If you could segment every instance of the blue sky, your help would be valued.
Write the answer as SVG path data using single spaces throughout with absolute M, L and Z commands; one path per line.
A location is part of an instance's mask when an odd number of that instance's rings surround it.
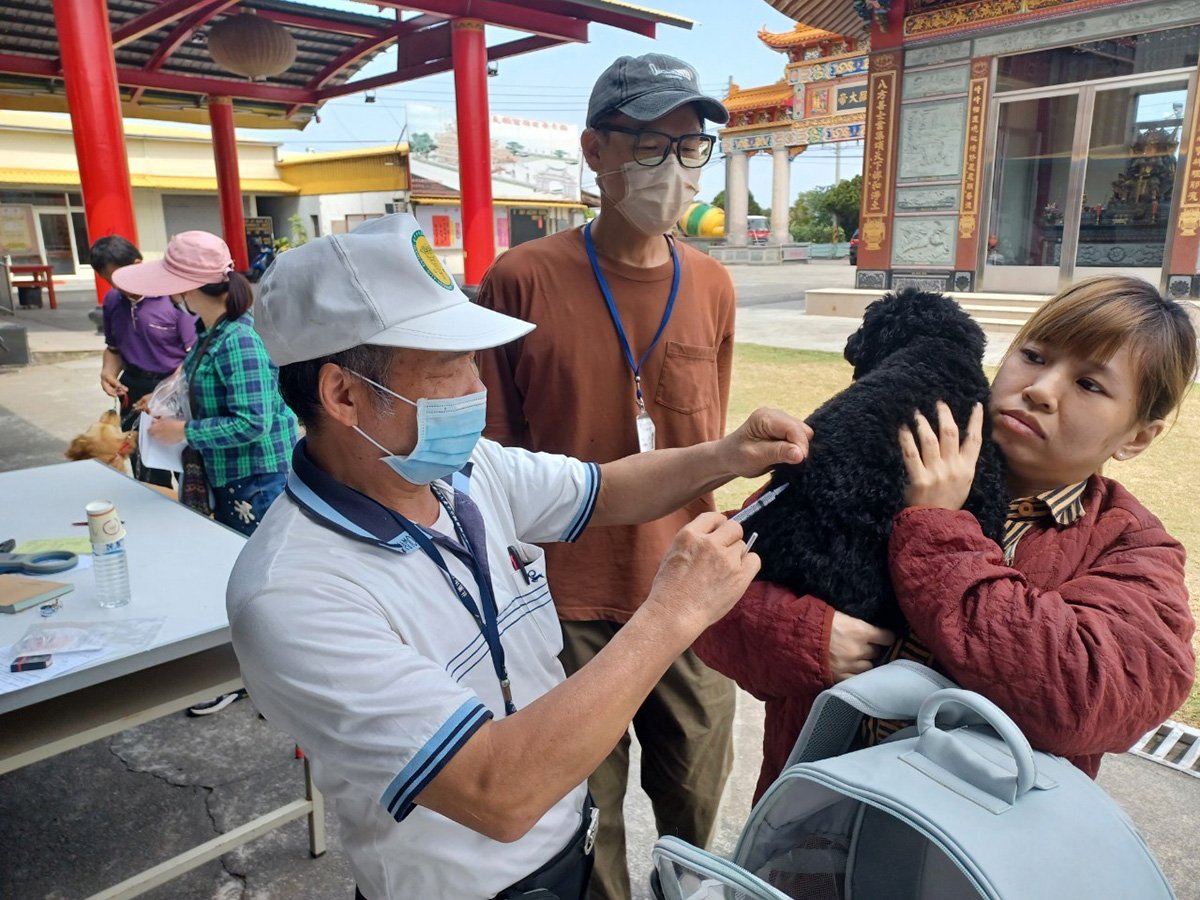
M 648 0 L 645 5 L 695 20 L 692 30 L 660 25 L 655 41 L 598 23 L 590 26 L 590 44 L 567 44 L 500 61 L 498 76 L 488 79 L 491 111 L 584 126 L 587 98 L 598 74 L 616 57 L 661 51 L 684 59 L 697 67 L 703 89 L 721 98 L 731 78 L 743 88 L 773 83 L 783 77 L 784 56 L 765 47 L 757 38 L 757 30 L 788 31 L 796 24 L 760 0 L 707 0 L 703 3 L 680 0 Z M 243 135 L 280 141 L 289 152 L 338 150 L 394 143 L 409 121 L 406 138 L 443 112 L 454 114 L 453 74 L 447 72 L 378 91 L 375 104 L 366 104 L 360 94 L 331 101 L 322 108 L 320 124 L 314 122 L 302 131 L 246 130 Z M 802 190 L 835 182 L 834 145 L 811 147 L 791 162 L 791 200 Z M 761 154 L 750 159 L 750 189 L 761 204 L 768 207 L 771 197 L 771 160 Z M 715 155 L 702 177 L 700 199 L 708 200 L 724 187 L 724 163 Z M 860 143 L 843 143 L 841 150 L 841 176 L 845 178 L 861 172 L 862 148 Z M 309 4 L 373 15 L 377 7 L 351 0 L 303 0 Z M 357 77 L 367 77 L 393 70 L 396 64 L 395 51 L 389 51 L 372 61 Z M 513 38 L 514 33 L 488 28 L 489 45 Z M 584 189 L 595 189 L 591 173 L 584 173 Z

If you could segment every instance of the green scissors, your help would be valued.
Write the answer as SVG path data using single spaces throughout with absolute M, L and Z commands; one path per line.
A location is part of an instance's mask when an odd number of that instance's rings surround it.
M 29 554 L 18 554 L 11 552 L 17 544 L 13 538 L 0 543 L 0 573 L 18 572 L 35 575 L 60 573 L 74 567 L 78 561 L 77 553 L 65 550 L 52 550 Z

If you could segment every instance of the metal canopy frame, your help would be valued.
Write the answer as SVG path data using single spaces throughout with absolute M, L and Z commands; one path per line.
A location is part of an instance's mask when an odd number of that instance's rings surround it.
M 123 112 L 130 116 L 206 123 L 205 103 L 211 95 L 231 98 L 236 126 L 304 128 L 326 100 L 452 70 L 451 21 L 468 17 L 528 35 L 487 47 L 487 60 L 497 60 L 563 43 L 588 41 L 589 23 L 596 22 L 653 38 L 659 23 L 691 28 L 690 20 L 612 0 L 414 0 L 363 0 L 364 10 L 387 9 L 385 14 L 345 13 L 282 0 L 108 0 L 110 27 Z M 5 24 L 0 30 L 0 107 L 30 110 L 67 111 L 53 0 L 5 0 Z M 260 81 L 243 80 L 222 70 L 210 59 L 204 39 L 208 29 L 220 20 L 248 11 L 287 27 L 297 42 L 297 60 L 285 73 Z M 351 80 L 371 59 L 394 45 L 399 50 L 396 70 L 367 79 Z

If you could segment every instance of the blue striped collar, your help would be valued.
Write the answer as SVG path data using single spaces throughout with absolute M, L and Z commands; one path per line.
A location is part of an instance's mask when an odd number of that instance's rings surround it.
M 320 468 L 307 454 L 307 439 L 303 438 L 294 447 L 286 489 L 288 494 L 310 518 L 350 538 L 385 547 L 405 554 L 419 549 L 418 545 L 404 530 L 391 511 L 377 501 L 337 480 Z M 467 494 L 472 464 L 468 462 L 460 472 L 454 473 L 449 485 L 439 484 Z

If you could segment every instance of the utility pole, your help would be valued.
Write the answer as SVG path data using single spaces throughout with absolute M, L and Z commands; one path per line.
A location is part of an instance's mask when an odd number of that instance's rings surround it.
M 841 151 L 842 141 L 835 141 L 835 186 L 840 183 L 841 179 L 840 171 L 841 169 Z

